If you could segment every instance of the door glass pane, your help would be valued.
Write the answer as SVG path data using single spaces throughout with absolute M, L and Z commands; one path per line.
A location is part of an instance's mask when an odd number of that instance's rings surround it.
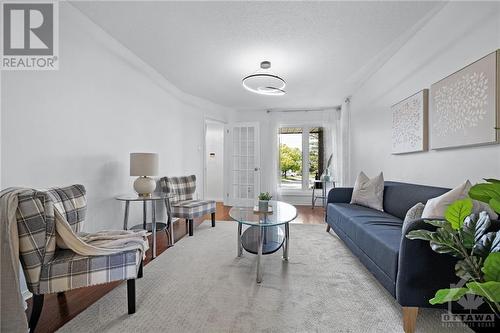
M 303 131 L 302 128 L 295 128 L 288 127 L 284 128 L 280 128 L 279 137 L 279 158 L 281 175 L 280 180 L 280 188 L 297 189 L 302 189 L 302 135 Z

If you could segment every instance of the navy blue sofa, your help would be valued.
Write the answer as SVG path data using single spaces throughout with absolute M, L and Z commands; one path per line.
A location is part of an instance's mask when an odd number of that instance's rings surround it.
M 450 189 L 397 182 L 385 182 L 383 212 L 357 205 L 349 204 L 352 194 L 352 188 L 334 188 L 329 193 L 326 213 L 327 231 L 331 228 L 377 279 L 403 307 L 410 307 L 416 309 L 420 307 L 431 307 L 428 301 L 433 297 L 437 289 L 450 287 L 450 282 L 458 282 L 453 269 L 457 259 L 447 255 L 441 255 L 432 251 L 428 242 L 417 240 L 410 240 L 404 237 L 410 230 L 421 229 L 432 230 L 436 228 L 418 219 L 405 230 L 401 229 L 407 210 L 419 202 L 426 203 L 428 199 L 439 196 Z

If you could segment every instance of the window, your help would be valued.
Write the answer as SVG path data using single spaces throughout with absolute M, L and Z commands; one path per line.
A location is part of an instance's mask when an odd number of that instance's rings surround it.
M 323 170 L 324 154 L 324 143 L 323 134 L 324 132 L 322 127 L 282 127 L 279 131 L 279 155 L 280 177 L 279 183 L 281 189 L 302 190 L 306 190 L 311 188 L 315 179 L 319 179 L 320 175 Z

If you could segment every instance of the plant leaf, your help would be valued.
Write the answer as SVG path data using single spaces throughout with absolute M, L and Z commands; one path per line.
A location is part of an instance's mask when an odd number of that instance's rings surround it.
M 481 257 L 486 258 L 491 251 L 496 236 L 496 232 L 490 232 L 485 234 L 474 244 L 473 249 L 473 254 L 477 255 Z
M 491 208 L 492 209 L 498 214 L 500 214 L 500 197 L 496 198 L 491 198 L 488 203 Z
M 495 238 L 492 243 L 491 247 L 490 252 L 500 252 L 500 232 L 498 231 L 497 230 Z
M 449 289 L 441 289 L 437 291 L 434 297 L 430 301 L 429 299 L 429 303 L 433 305 L 446 303 L 452 301 L 456 301 L 463 297 L 468 291 L 468 288 L 453 288 Z
M 477 220 L 473 217 L 475 216 L 473 215 L 466 217 L 465 219 L 461 229 L 459 232 L 461 238 L 464 245 L 467 249 L 471 249 L 474 245 L 475 234 L 476 224 Z
M 463 259 L 458 261 L 457 262 L 455 265 L 455 274 L 462 279 L 468 281 L 471 279 L 471 275 L 468 271 L 469 266 Z
M 472 279 L 479 280 L 481 277 L 476 274 L 478 273 L 475 273 L 480 266 L 480 260 L 478 257 L 472 256 L 470 258 L 469 256 L 469 261 L 463 259 L 458 261 L 455 265 L 455 274 L 462 279 L 468 281 Z
M 444 220 L 425 220 L 424 222 L 431 225 L 441 228 L 444 228 L 451 227 L 450 223 L 448 221 Z
M 486 281 L 493 281 L 500 282 L 500 252 L 495 252 L 489 254 L 484 263 L 482 270 L 484 274 L 484 277 Z
M 465 218 L 472 213 L 473 205 L 472 200 L 468 198 L 464 199 L 458 200 L 449 205 L 446 210 L 445 215 L 446 220 L 449 221 L 453 229 L 457 230 L 461 227 L 464 222 Z
M 440 253 L 448 253 L 454 256 L 462 257 L 461 253 L 456 250 L 454 245 L 453 234 L 449 231 L 442 228 L 438 228 L 436 232 L 432 234 L 432 240 L 430 240 L 430 245 L 433 251 Z
M 471 292 L 477 295 L 482 296 L 493 302 L 500 302 L 500 282 L 494 281 L 489 281 L 487 282 L 470 282 L 466 284 L 470 291 Z
M 490 226 L 491 224 L 490 218 L 486 212 L 480 212 L 479 217 L 476 222 L 475 228 L 474 241 L 477 242 L 485 233 Z
M 463 257 L 454 247 L 453 238 L 451 233 L 442 228 L 438 228 L 436 232 L 432 232 L 427 230 L 413 230 L 408 233 L 406 237 L 413 240 L 417 239 L 429 241 L 431 246 L 432 250 L 438 253 L 448 253 L 454 256 L 459 257 Z
M 473 199 L 481 201 L 486 203 L 490 203 L 489 202 L 491 198 L 500 198 L 500 183 L 496 182 L 491 183 L 483 183 L 477 184 L 471 187 L 468 193 L 469 197 Z
M 413 240 L 417 239 L 429 241 L 432 240 L 432 234 L 435 233 L 427 230 L 411 230 L 406 236 L 408 239 Z
M 498 179 L 489 178 L 485 178 L 484 180 L 489 183 L 500 183 L 500 180 Z

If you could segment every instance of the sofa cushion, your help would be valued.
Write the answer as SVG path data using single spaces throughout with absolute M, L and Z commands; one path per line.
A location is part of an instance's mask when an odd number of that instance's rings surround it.
M 327 213 L 328 219 L 336 224 L 350 237 L 355 241 L 355 232 L 357 224 L 364 224 L 373 221 L 377 221 L 397 225 L 401 228 L 402 224 L 402 220 L 395 217 L 387 213 L 362 206 L 345 203 L 329 203 L 327 209 Z
M 401 237 L 402 220 L 387 213 L 361 206 L 342 203 L 330 203 L 328 206 L 328 222 L 335 225 L 339 228 L 383 271 L 394 281 L 396 279 L 398 255 Z
M 401 240 L 401 232 L 402 228 L 400 222 L 396 223 L 381 219 L 363 223 L 357 223 L 356 239 L 356 243 L 365 254 L 384 272 L 394 281 L 396 282 L 399 251 Z

